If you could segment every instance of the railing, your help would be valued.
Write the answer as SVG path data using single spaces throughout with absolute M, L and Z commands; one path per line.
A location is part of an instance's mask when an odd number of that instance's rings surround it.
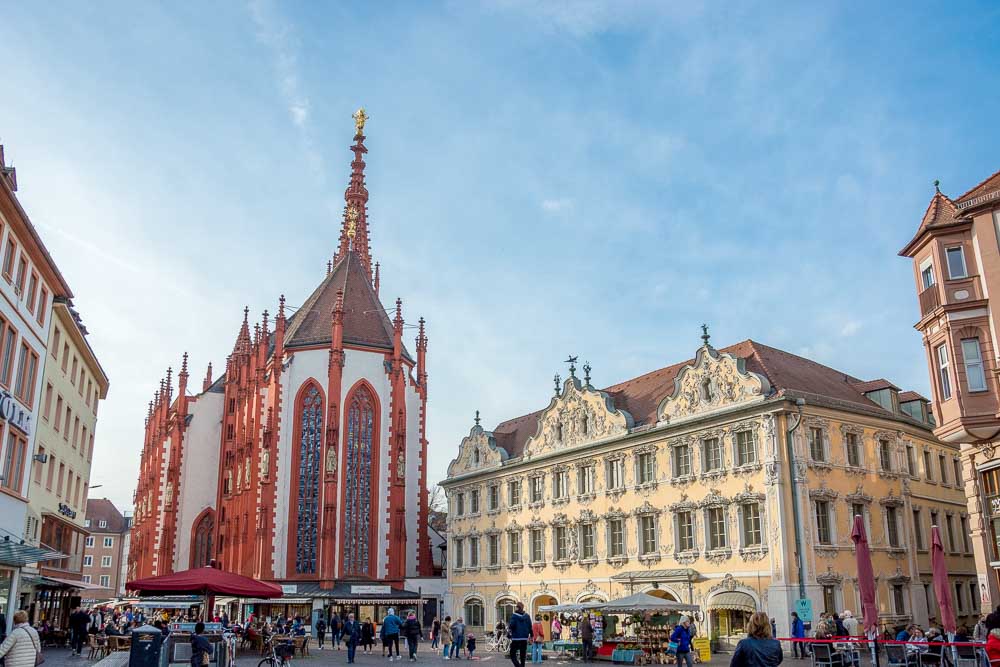
M 921 316 L 925 315 L 940 306 L 940 295 L 938 286 L 935 284 L 922 291 L 919 295 L 919 299 Z
M 957 205 L 958 209 L 963 210 L 971 207 L 976 206 L 1000 197 L 1000 190 L 999 190 L 968 200 Z

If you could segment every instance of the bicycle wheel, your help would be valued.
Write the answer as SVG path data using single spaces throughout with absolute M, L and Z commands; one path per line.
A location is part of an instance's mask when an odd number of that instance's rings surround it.
M 274 659 L 270 657 L 266 657 L 259 662 L 257 667 L 278 667 Z

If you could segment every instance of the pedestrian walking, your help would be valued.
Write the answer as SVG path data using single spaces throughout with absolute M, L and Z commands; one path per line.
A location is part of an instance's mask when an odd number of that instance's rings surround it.
M 379 638 L 382 645 L 382 657 L 386 657 L 386 650 L 388 643 L 386 637 L 385 629 L 385 625 L 383 622 L 379 627 Z
M 443 648 L 443 656 L 445 660 L 450 659 L 450 650 L 452 641 L 451 634 L 451 617 L 447 615 L 441 625 L 442 642 Z
M 470 632 L 468 636 L 466 647 L 467 655 L 468 660 L 474 660 L 474 653 L 476 649 L 476 638 L 474 634 Z
M 90 623 L 90 616 L 78 606 L 69 619 L 69 625 L 71 633 L 71 651 L 72 655 L 80 655 L 88 633 L 88 627 Z
M 465 625 L 461 616 L 451 625 L 451 639 L 452 637 L 451 653 L 450 657 L 457 660 L 459 651 L 465 648 Z
M 365 653 L 369 654 L 369 655 L 373 653 L 373 649 L 375 633 L 375 627 L 370 617 L 369 616 L 361 626 L 361 644 Z
M 331 641 L 335 646 L 337 650 L 340 650 L 340 641 L 341 621 L 337 613 L 333 613 L 330 618 L 328 628 L 330 632 L 330 637 Z
M 751 617 L 747 625 L 747 636 L 738 643 L 730 663 L 730 667 L 777 667 L 783 660 L 782 650 L 779 642 L 772 637 L 768 616 L 762 612 L 755 612 Z
M 804 659 L 808 657 L 808 648 L 806 642 L 801 640 L 804 640 L 806 636 L 804 624 L 796 612 L 791 612 L 791 633 L 793 640 L 798 640 L 800 641 L 793 641 L 793 657 Z
M 190 661 L 191 667 L 204 667 L 209 665 L 214 652 L 211 642 L 204 636 L 205 626 L 203 622 L 200 621 L 195 624 L 194 632 L 191 636 L 190 642 L 191 648 L 191 656 Z
M 514 667 L 524 667 L 526 660 L 528 642 L 532 635 L 532 622 L 530 617 L 524 610 L 523 602 L 517 602 L 515 609 L 507 623 L 508 632 L 511 640 L 510 657 Z
M 402 626 L 402 621 L 395 613 L 395 608 L 390 608 L 386 617 L 384 618 L 382 623 L 385 634 L 385 642 L 389 650 L 389 661 L 401 660 L 401 656 L 399 650 L 400 631 Z M 393 647 L 395 647 L 395 659 L 393 655 Z
M 580 622 L 580 635 L 583 647 L 583 659 L 586 663 L 592 661 L 594 654 L 593 637 L 594 631 L 589 615 L 584 615 Z
M 438 617 L 435 616 L 432 623 L 431 630 L 431 649 L 435 650 L 439 647 L 440 641 L 441 623 Z
M 411 661 L 415 661 L 418 641 L 423 638 L 422 633 L 422 627 L 416 616 L 415 612 L 410 611 L 405 622 L 403 624 L 401 630 L 401 634 L 405 637 L 407 644 L 409 659 Z
M 671 635 L 670 641 L 676 643 L 676 665 L 679 667 L 686 664 L 686 667 L 693 667 L 693 661 L 691 653 L 691 641 L 690 618 L 687 616 L 681 616 L 677 625 Z
M 41 662 L 41 642 L 36 630 L 28 622 L 27 612 L 18 609 L 13 616 L 14 628 L 0 646 L 0 658 L 4 658 L 5 667 L 32 667 Z
M 353 613 L 349 613 L 347 618 L 342 627 L 341 634 L 347 649 L 348 664 L 353 664 L 355 661 L 356 650 L 361 636 L 361 631 L 360 626 L 356 621 Z
M 315 627 L 317 638 L 318 648 L 323 650 L 325 637 L 327 626 L 325 620 L 321 617 L 317 621 Z
M 532 642 L 531 659 L 532 663 L 538 664 L 542 662 L 542 648 L 544 640 L 544 627 L 542 623 L 542 616 L 536 613 L 535 621 L 532 625 Z

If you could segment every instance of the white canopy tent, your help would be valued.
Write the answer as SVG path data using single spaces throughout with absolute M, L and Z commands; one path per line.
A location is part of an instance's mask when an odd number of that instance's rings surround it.
M 693 612 L 699 609 L 698 605 L 686 604 L 664 599 L 645 593 L 639 593 L 593 606 L 588 608 L 601 610 L 606 613 L 629 613 L 662 611 L 667 612 Z

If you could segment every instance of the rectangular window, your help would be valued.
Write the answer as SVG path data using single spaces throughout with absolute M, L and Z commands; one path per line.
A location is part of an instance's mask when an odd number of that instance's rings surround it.
M 609 520 L 609 538 L 608 553 L 609 557 L 620 557 L 624 555 L 624 523 L 622 519 Z
M 43 469 L 43 465 L 39 463 L 33 466 L 34 470 L 34 480 L 35 484 L 41 485 L 41 481 Z M 38 446 L 38 453 L 39 457 L 43 457 L 45 454 L 45 448 L 42 446 Z
M 754 547 L 762 545 L 762 535 L 760 505 L 759 503 L 746 503 L 742 505 L 742 524 L 743 532 L 742 541 L 744 547 Z
M 743 430 L 735 433 L 736 443 L 737 465 L 742 466 L 751 465 L 757 462 L 756 438 L 754 430 Z
M 691 475 L 691 458 L 690 447 L 686 444 L 673 446 L 673 477 L 682 477 Z
M 929 264 L 921 270 L 921 277 L 924 290 L 928 288 L 935 284 L 933 266 Z
M 508 534 L 508 545 L 509 563 L 521 563 L 521 536 L 519 532 L 512 532 Z
M 74 424 L 72 438 L 72 445 L 74 449 L 78 447 L 79 441 L 79 430 L 80 422 L 79 417 L 74 417 Z
M 969 582 L 969 591 L 970 613 L 975 614 L 980 614 L 980 597 L 976 582 Z
M 72 411 L 69 405 L 66 406 L 63 427 L 63 436 L 64 440 L 69 441 L 71 419 L 72 415 Z
M 824 611 L 828 614 L 833 614 L 837 612 L 838 608 L 836 604 L 836 594 L 835 587 L 831 585 L 826 585 L 822 588 Z
M 594 559 L 596 554 L 595 545 L 595 532 L 593 523 L 585 523 L 580 525 L 581 558 L 585 560 Z
M 831 525 L 830 516 L 830 507 L 828 501 L 817 500 L 815 503 L 815 515 L 817 534 L 817 543 L 827 545 L 832 543 Z
M 568 533 L 565 526 L 556 526 L 554 529 L 555 555 L 555 560 L 560 561 L 568 560 Z
M 101 565 L 101 567 L 110 567 L 111 565 L 112 557 L 109 555 L 105 555 L 107 556 L 102 556 Z
M 26 405 L 31 406 L 33 403 L 33 393 L 34 389 L 38 363 L 38 356 L 27 344 L 22 342 L 18 363 L 17 374 L 15 381 L 14 392 L 17 397 Z
M 920 510 L 915 509 L 913 512 L 913 526 L 915 543 L 918 550 L 925 550 L 926 546 L 924 538 L 924 533 L 922 527 L 922 514 Z
M 845 441 L 847 453 L 847 457 L 848 465 L 854 467 L 861 467 L 861 449 L 858 434 L 851 432 L 845 433 Z
M 680 552 L 692 551 L 695 549 L 693 516 L 690 511 L 677 512 L 677 550 Z
M 19 295 L 23 295 L 24 293 L 27 270 L 27 261 L 23 251 L 19 258 L 16 278 L 15 282 L 16 284 L 16 290 Z
M 37 309 L 36 318 L 39 325 L 44 326 L 46 310 L 48 305 L 48 299 L 49 293 L 47 288 L 43 286 L 40 292 L 40 296 Z
M 498 566 L 500 557 L 499 552 L 499 535 L 492 534 L 487 536 L 488 565 L 494 567 Z
M 655 517 L 650 515 L 644 515 L 639 518 L 640 536 L 640 555 L 648 555 L 656 552 L 656 524 Z
M 562 470 L 555 472 L 553 476 L 553 497 L 556 499 L 563 499 L 568 498 L 569 492 L 568 493 L 569 475 L 568 471 Z
M 960 246 L 946 248 L 946 255 L 950 279 L 961 279 L 968 277 L 963 248 Z
M 926 450 L 923 453 L 924 465 L 925 477 L 927 481 L 934 481 L 933 470 L 931 462 L 931 453 Z
M 984 367 L 981 352 L 980 342 L 978 338 L 962 339 L 961 346 L 967 381 L 969 391 L 973 392 L 980 391 L 986 391 L 987 388 Z
M 963 548 L 963 552 L 967 554 L 971 552 L 969 541 L 970 536 L 969 531 L 968 518 L 963 516 L 960 519 L 961 532 Z
M 110 587 L 110 575 L 100 575 L 100 586 L 106 588 Z
M 965 612 L 964 587 L 960 582 L 954 582 L 955 596 L 955 605 L 956 609 L 960 614 Z
M 907 474 L 911 476 L 916 476 L 916 464 L 915 459 L 914 450 L 913 446 L 908 444 L 906 447 L 906 456 Z
M 58 349 L 61 337 L 61 330 L 57 327 L 54 328 L 53 343 L 50 350 L 53 359 L 58 359 Z
M 53 387 L 51 383 L 47 383 L 43 412 L 43 418 L 45 421 L 49 421 L 51 412 L 51 407 L 53 391 Z
M 21 436 L 12 429 L 8 429 L 7 446 L 4 458 L 2 486 L 21 496 L 21 492 L 27 446 L 27 440 Z
M 538 503 L 543 501 L 544 493 L 544 478 L 540 476 L 536 476 L 529 479 L 530 491 L 530 496 L 529 501 L 532 503 Z
M 497 511 L 499 508 L 499 485 L 490 485 L 488 488 L 488 500 L 487 509 L 490 511 Z
M 81 580 L 85 583 L 91 583 L 91 575 L 83 575 Z
M 113 547 L 113 540 L 114 538 L 109 536 L 105 536 L 103 540 L 103 545 L 105 548 L 109 548 Z
M 942 484 L 948 484 L 948 471 L 947 458 L 942 454 L 938 454 L 939 464 L 940 480 Z
M 3 335 L 3 341 L 2 356 L 0 356 L 0 384 L 6 387 L 10 387 L 11 377 L 13 371 L 17 337 L 17 331 L 8 323 L 4 323 L 4 330 L 0 331 Z
M 723 466 L 723 446 L 719 438 L 714 437 L 703 440 L 703 472 L 709 472 L 721 470 Z
M 508 489 L 508 506 L 513 508 L 520 506 L 521 500 L 521 482 L 518 480 L 508 482 L 507 491 Z
M 953 464 L 954 480 L 956 487 L 961 487 L 964 485 L 964 481 L 962 473 L 961 461 L 958 459 L 953 459 Z
M 16 253 L 16 244 L 12 237 L 8 235 L 8 238 L 4 253 L 2 270 L 3 276 L 8 282 L 12 282 L 13 278 L 14 265 Z
M 655 481 L 655 462 L 653 454 L 649 452 L 643 452 L 637 456 L 637 480 L 638 484 L 642 485 L 651 483 Z
M 75 386 L 76 382 L 78 366 L 78 358 L 74 355 L 72 363 L 71 373 L 70 378 L 71 385 Z
M 80 447 L 79 451 L 81 458 L 84 454 L 87 444 L 87 429 L 86 425 L 83 425 L 81 430 Z
M 881 438 L 878 443 L 879 447 L 879 456 L 881 469 L 888 472 L 893 470 L 891 452 L 890 441 Z
M 825 462 L 826 460 L 823 429 L 819 427 L 809 427 L 809 448 L 811 457 L 814 461 Z
M 459 569 L 464 568 L 464 540 L 460 538 L 454 540 L 454 554 L 455 568 Z
M 595 468 L 592 464 L 578 468 L 578 495 L 585 495 L 593 494 L 595 491 Z
M 469 497 L 470 513 L 474 515 L 479 514 L 480 510 L 480 493 L 478 489 L 474 489 L 470 491 Z
M 938 372 L 940 387 L 940 392 L 941 400 L 948 400 L 951 396 L 948 353 L 946 345 L 942 344 L 936 348 L 936 355 L 938 366 Z
M 469 568 L 475 568 L 479 567 L 479 537 L 469 537 Z
M 954 525 L 954 517 L 951 515 L 946 515 L 946 528 L 949 551 L 953 553 L 957 552 L 957 546 Z
M 68 343 L 64 343 L 62 353 L 62 359 L 61 370 L 65 373 L 67 372 L 69 359 L 69 347 Z
M 85 398 L 85 403 L 88 407 L 91 405 L 92 385 L 92 380 L 88 378 L 87 385 L 87 390 Z
M 607 479 L 607 486 L 609 490 L 616 490 L 624 488 L 624 463 L 622 459 L 617 458 L 608 461 L 606 473 Z
M 92 536 L 87 536 L 85 542 L 85 546 L 90 548 L 94 547 L 95 540 L 94 536 L 90 535 Z
M 83 564 L 85 567 L 89 567 L 93 565 L 93 555 L 85 555 L 83 560 Z M 88 537 L 87 539 L 90 544 L 87 545 L 92 547 L 92 537 Z
M 709 528 L 709 550 L 725 549 L 728 545 L 726 530 L 725 512 L 723 508 L 719 507 L 708 508 L 707 515 L 707 521 Z
M 901 547 L 899 536 L 898 516 L 897 507 L 886 507 L 887 540 L 890 547 L 897 548 Z
M 899 584 L 892 585 L 892 593 L 894 613 L 898 615 L 905 615 L 905 599 L 903 586 Z
M 865 505 L 862 503 L 852 503 L 851 508 L 850 525 L 849 523 L 850 530 L 853 530 L 854 517 L 858 516 L 862 517 L 866 529 L 866 533 L 870 534 L 870 530 L 868 530 Z
M 51 491 L 53 483 L 53 479 L 56 466 L 56 461 L 55 457 L 50 454 L 49 458 L 49 462 L 48 471 L 46 479 L 46 490 Z
M 465 493 L 460 493 L 456 495 L 455 512 L 456 516 L 463 516 L 465 513 Z
M 28 288 L 26 306 L 29 313 L 33 315 L 35 312 L 35 301 L 37 296 L 38 280 L 38 275 L 32 270 L 28 283 Z
M 544 534 L 543 529 L 532 529 L 530 533 L 531 545 L 531 550 L 530 555 L 532 563 L 539 563 L 544 561 Z

